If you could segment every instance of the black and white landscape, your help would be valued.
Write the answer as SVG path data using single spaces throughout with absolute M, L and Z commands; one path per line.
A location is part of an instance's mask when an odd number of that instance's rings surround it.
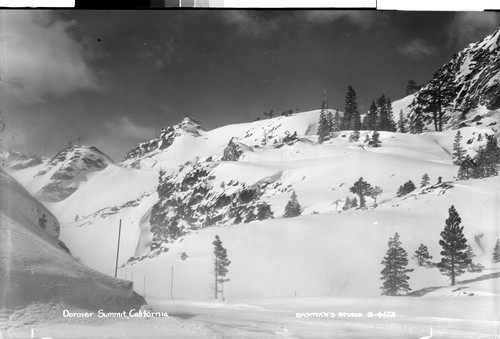
M 499 171 L 500 77 L 500 16 L 493 13 L 397 13 L 322 11 L 239 11 L 79 12 L 18 11 L 1 13 L 5 72 L 0 79 L 2 92 L 0 174 L 0 338 L 42 337 L 65 338 L 180 338 L 184 337 L 273 338 L 495 338 L 499 336 L 500 276 Z

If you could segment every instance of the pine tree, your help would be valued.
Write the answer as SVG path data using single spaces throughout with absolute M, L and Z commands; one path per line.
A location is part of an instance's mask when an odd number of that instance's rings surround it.
M 500 262 L 500 239 L 497 239 L 493 252 L 493 262 L 495 263 Z
M 469 261 L 469 264 L 467 268 L 467 271 L 472 272 L 481 272 L 484 267 L 484 266 L 479 263 L 474 263 L 473 260 L 476 256 L 470 244 L 468 244 L 466 250 L 466 255 Z
M 419 248 L 415 251 L 415 255 L 413 257 L 417 262 L 419 266 L 422 266 L 427 265 L 430 263 L 430 259 L 433 257 L 429 255 L 428 248 L 424 244 L 420 244 Z
M 458 172 L 457 177 L 458 180 L 467 180 L 471 178 L 474 174 L 475 170 L 475 165 L 473 159 L 468 155 L 466 155 L 460 163 Z
M 425 173 L 422 177 L 422 179 L 420 185 L 421 188 L 426 186 L 430 184 L 430 179 L 427 173 Z
M 356 101 L 356 93 L 352 87 L 353 86 L 348 86 L 348 90 L 346 94 L 345 103 L 345 109 L 344 114 L 341 121 L 341 130 L 347 130 L 352 129 L 353 125 L 353 117 L 359 114 L 358 105 Z
M 461 275 L 470 264 L 470 260 L 466 252 L 467 246 L 467 240 L 464 236 L 463 231 L 464 226 L 460 226 L 461 222 L 461 219 L 454 206 L 452 205 L 449 210 L 449 216 L 446 220 L 444 229 L 441 233 L 442 239 L 438 242 L 444 250 L 440 253 L 442 256 L 441 262 L 437 265 L 441 273 L 450 277 L 452 286 L 455 285 L 455 281 L 457 276 Z
M 413 115 L 412 116 L 410 123 L 410 129 L 411 133 L 415 134 L 419 134 L 423 132 L 424 127 L 423 116 L 421 107 L 417 106 Z
M 365 181 L 364 181 L 362 177 L 360 177 L 360 179 L 356 182 L 354 184 L 350 189 L 350 193 L 351 192 L 359 196 L 359 205 L 360 209 L 364 209 L 366 207 L 366 203 L 365 196 L 370 196 L 372 189 L 373 189 L 371 185 Z
M 500 162 L 500 150 L 496 139 L 494 135 L 487 135 L 487 142 L 485 146 L 480 147 L 474 160 L 475 167 L 472 172 L 471 177 L 476 178 L 482 178 L 494 176 L 498 175 L 498 165 Z
M 330 110 L 328 110 L 327 117 L 328 136 L 328 139 L 330 139 L 334 130 L 334 121 L 333 116 Z
M 295 191 L 293 191 L 290 199 L 285 207 L 284 215 L 282 215 L 286 218 L 289 218 L 298 216 L 302 213 L 301 207 L 297 199 L 297 195 L 296 195 Z
M 356 198 L 354 197 L 351 201 L 351 208 L 355 208 L 358 207 L 358 202 Z
M 335 115 L 333 119 L 333 123 L 332 130 L 333 132 L 337 132 L 341 130 L 341 121 L 339 111 L 337 108 Z
M 419 90 L 419 87 L 414 80 L 409 80 L 409 81 L 406 88 L 406 95 L 410 95 L 414 93 Z
M 406 123 L 406 119 L 404 118 L 402 109 L 401 108 L 399 115 L 398 128 L 398 132 L 401 133 L 407 133 Z
M 392 114 L 392 104 L 390 98 L 386 98 L 384 94 L 377 100 L 376 106 L 377 104 L 378 116 L 378 130 L 383 131 L 392 131 L 390 132 L 396 131 L 396 128 Z
M 369 145 L 373 147 L 380 147 L 381 142 L 379 138 L 380 135 L 378 131 L 375 130 L 372 134 L 371 139 L 369 142 Z
M 381 263 L 385 266 L 381 272 L 383 283 L 381 288 L 382 290 L 382 295 L 396 296 L 403 292 L 407 292 L 411 290 L 408 283 L 409 279 L 408 273 L 413 271 L 413 269 L 407 269 L 408 261 L 407 252 L 401 246 L 398 233 L 395 233 L 394 237 L 391 237 L 388 243 L 388 248 L 386 255 Z
M 452 155 L 453 159 L 453 164 L 456 165 L 460 165 L 466 154 L 466 151 L 462 148 L 461 143 L 462 138 L 460 130 L 458 130 L 455 137 L 453 145 L 453 151 Z
M 320 114 L 318 125 L 318 142 L 321 143 L 328 139 L 329 135 L 329 130 L 327 117 L 325 112 L 322 110 Z
M 271 218 L 273 218 L 273 213 L 271 210 L 270 205 L 265 202 L 264 202 L 257 204 L 257 214 L 256 216 L 257 220 L 263 220 Z
M 215 295 L 215 299 L 218 299 L 218 294 L 220 291 L 223 301 L 224 299 L 224 291 L 223 286 L 225 281 L 226 282 L 230 280 L 225 278 L 228 272 L 228 267 L 231 263 L 227 257 L 227 250 L 222 246 L 222 242 L 217 234 L 213 242 L 214 248 L 214 263 L 213 270 L 215 278 L 214 291 Z
M 376 106 L 374 101 L 372 101 L 369 110 L 365 116 L 363 120 L 363 129 L 368 130 L 376 130 L 378 126 L 377 123 L 377 118 L 378 120 L 377 113 L 377 106 Z

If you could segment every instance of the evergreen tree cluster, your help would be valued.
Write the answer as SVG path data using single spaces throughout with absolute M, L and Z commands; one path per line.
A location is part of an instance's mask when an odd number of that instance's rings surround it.
M 466 270 L 470 272 L 481 272 L 484 267 L 481 264 L 472 262 L 475 255 L 471 246 L 467 244 L 467 240 L 462 232 L 464 228 L 461 224 L 461 219 L 453 204 L 449 209 L 449 215 L 445 222 L 445 226 L 441 234 L 441 238 L 438 243 L 443 249 L 440 253 L 442 257 L 440 262 L 436 264 L 431 262 L 432 256 L 430 256 L 427 246 L 420 244 L 413 257 L 419 266 L 437 266 L 440 272 L 451 278 L 451 285 L 455 285 L 457 276 L 463 274 Z M 389 295 L 393 296 L 411 290 L 408 283 L 409 277 L 405 274 L 413 270 L 407 268 L 408 262 L 407 253 L 401 246 L 398 233 L 389 239 L 388 249 L 382 263 L 385 266 L 381 272 L 383 283 L 381 288 L 383 295 Z M 500 239 L 497 240 L 493 253 L 493 262 L 500 262 Z
M 454 163 L 458 164 L 459 168 L 457 176 L 458 180 L 464 180 L 491 177 L 499 174 L 498 167 L 500 163 L 500 150 L 495 135 L 488 135 L 486 145 L 479 148 L 475 157 L 472 158 L 464 152 L 459 143 L 457 143 L 457 136 L 455 139 L 453 155 Z
M 392 132 L 396 132 L 396 124 L 393 117 L 392 104 L 391 100 L 383 94 L 376 101 L 371 103 L 369 110 L 365 116 L 363 120 L 363 129 L 368 130 L 388 131 Z
M 327 102 L 326 95 L 323 101 L 319 119 L 318 126 L 318 142 L 322 143 L 327 140 L 331 139 L 334 132 L 340 131 L 340 118 L 338 109 L 337 109 L 334 117 L 331 112 L 328 108 Z
M 397 193 L 397 197 L 401 197 L 410 193 L 416 189 L 416 187 L 414 183 L 410 180 L 408 181 L 398 188 Z

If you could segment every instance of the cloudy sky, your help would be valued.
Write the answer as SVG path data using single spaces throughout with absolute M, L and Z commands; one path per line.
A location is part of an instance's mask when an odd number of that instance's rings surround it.
M 0 136 L 4 148 L 50 156 L 82 137 L 82 144 L 94 145 L 118 161 L 138 142 L 152 139 L 159 128 L 178 123 L 186 114 L 196 118 L 207 130 L 226 124 L 251 121 L 269 110 L 280 112 L 287 109 L 312 110 L 320 107 L 324 89 L 328 90 L 329 107 L 343 109 L 347 85 L 353 85 L 363 112 L 370 103 L 383 93 L 396 100 L 404 96 L 405 87 L 410 78 L 421 84 L 428 81 L 436 70 L 461 49 L 493 32 L 500 24 L 500 14 L 464 12 L 412 12 L 268 10 L 142 11 L 16 11 L 0 11 L 0 105 L 7 128 Z

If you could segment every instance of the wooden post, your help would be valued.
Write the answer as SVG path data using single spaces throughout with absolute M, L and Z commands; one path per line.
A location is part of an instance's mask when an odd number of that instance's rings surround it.
M 144 276 L 143 283 L 143 296 L 145 299 L 146 295 L 146 291 L 145 293 L 146 289 L 146 276 Z
M 114 276 L 116 279 L 117 275 L 118 264 L 119 256 L 120 241 L 121 233 L 121 224 L 122 220 L 120 218 L 119 227 L 118 239 L 117 250 L 116 261 L 115 268 L 115 272 Z

